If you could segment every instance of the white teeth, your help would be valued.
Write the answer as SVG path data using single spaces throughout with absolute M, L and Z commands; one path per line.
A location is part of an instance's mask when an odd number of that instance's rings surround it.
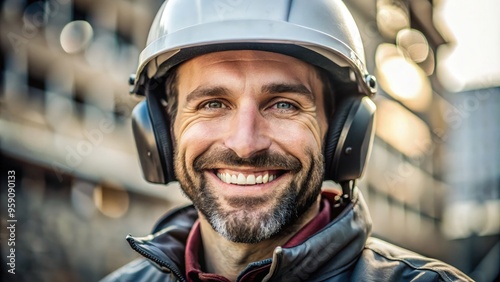
M 243 174 L 239 174 L 238 176 L 238 180 L 237 184 L 242 185 L 246 184 L 246 179 L 244 175 Z
M 249 185 L 254 185 L 256 182 L 255 175 L 251 174 L 253 175 L 248 175 L 246 179 L 246 184 Z
M 256 176 L 253 174 L 251 174 L 245 177 L 245 175 L 241 174 L 241 173 L 237 175 L 226 173 L 216 173 L 217 177 L 222 181 L 229 184 L 246 185 L 264 184 L 272 181 L 276 179 L 278 177 L 275 175 L 270 175 L 267 173 L 263 175 L 260 175 Z
M 258 175 L 260 176 L 257 176 L 255 182 L 256 180 L 257 185 L 258 184 L 262 183 L 263 180 L 261 179 L 263 178 L 262 175 Z

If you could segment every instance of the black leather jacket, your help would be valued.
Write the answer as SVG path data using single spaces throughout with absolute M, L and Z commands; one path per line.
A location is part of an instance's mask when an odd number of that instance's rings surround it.
M 355 201 L 347 206 L 344 210 L 338 211 L 336 218 L 320 231 L 296 247 L 288 248 L 276 247 L 272 258 L 250 264 L 238 277 L 242 277 L 246 272 L 266 264 L 271 264 L 270 272 L 263 281 L 473 281 L 464 274 L 453 267 L 442 262 L 424 257 L 369 236 L 371 229 L 371 219 L 364 201 L 360 193 L 355 191 Z M 190 230 L 197 217 L 197 212 L 192 205 L 168 213 L 157 224 L 152 235 L 139 238 L 128 236 L 127 239 L 134 250 L 141 254 L 144 258 L 136 260 L 105 277 L 103 281 L 185 281 L 184 258 L 185 244 Z

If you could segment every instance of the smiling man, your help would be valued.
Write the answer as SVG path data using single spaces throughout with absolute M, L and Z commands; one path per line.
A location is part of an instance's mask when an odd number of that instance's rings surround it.
M 178 109 L 173 128 L 176 147 L 175 162 L 178 179 L 185 192 L 200 212 L 199 228 L 204 250 L 207 271 L 219 273 L 232 280 L 250 263 L 271 256 L 275 247 L 286 243 L 296 232 L 317 215 L 319 208 L 319 195 L 323 178 L 322 142 L 327 126 L 323 105 L 323 86 L 316 69 L 312 66 L 289 56 L 261 51 L 228 51 L 201 55 L 182 64 L 177 71 Z
M 322 97 L 322 84 L 316 71 L 312 66 L 289 56 L 261 51 L 226 51 L 199 56 L 181 65 L 178 70 L 178 109 L 173 128 L 177 146 L 175 163 L 177 175 L 183 189 L 202 214 L 201 223 L 202 234 L 215 233 L 205 239 L 212 240 L 217 232 L 231 242 L 255 244 L 278 236 L 282 242 L 308 221 L 315 216 L 318 210 L 318 197 L 322 181 L 323 164 L 321 146 L 327 126 Z
M 375 107 L 370 98 L 376 91 L 375 79 L 365 69 L 363 49 L 356 25 L 343 3 L 337 0 L 251 1 L 170 0 L 163 5 L 151 27 L 147 45 L 141 55 L 137 75 L 133 81 L 134 93 L 146 96 L 133 112 L 133 129 L 145 179 L 156 184 L 177 181 L 193 205 L 172 211 L 162 218 L 148 237 L 126 237 L 132 248 L 144 257 L 129 264 L 106 277 L 106 281 L 449 281 L 469 281 L 463 273 L 444 263 L 418 255 L 370 237 L 371 220 L 362 196 L 354 184 L 362 174 L 372 144 Z M 340 184 L 342 192 L 322 190 L 323 180 L 332 180 Z

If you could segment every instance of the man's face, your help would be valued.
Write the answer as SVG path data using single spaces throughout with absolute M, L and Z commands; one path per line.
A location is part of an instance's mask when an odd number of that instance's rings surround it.
M 181 187 L 202 215 L 219 234 L 234 242 L 254 243 L 274 237 L 290 228 L 298 219 L 317 200 L 323 177 L 322 141 L 327 128 L 323 104 L 323 86 L 314 67 L 297 59 L 284 55 L 260 51 L 226 51 L 199 56 L 184 63 L 178 68 L 178 109 L 174 124 L 175 147 L 175 170 Z

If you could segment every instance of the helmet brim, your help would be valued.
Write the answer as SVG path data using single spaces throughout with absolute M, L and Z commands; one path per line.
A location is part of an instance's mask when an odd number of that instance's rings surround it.
M 371 96 L 377 91 L 367 83 L 366 78 L 368 73 L 362 61 L 353 50 L 341 41 L 325 33 L 286 22 L 282 22 L 266 20 L 247 20 L 243 21 L 233 20 L 231 21 L 215 22 L 191 26 L 158 38 L 148 44 L 141 54 L 139 59 L 141 63 L 138 67 L 132 93 L 141 94 L 141 89 L 148 80 L 162 76 L 171 68 L 187 60 L 208 53 L 233 50 L 257 50 L 273 52 L 291 56 L 326 70 L 330 73 L 336 83 L 349 84 L 357 84 L 360 93 Z M 246 30 L 245 34 L 241 34 L 241 30 Z

